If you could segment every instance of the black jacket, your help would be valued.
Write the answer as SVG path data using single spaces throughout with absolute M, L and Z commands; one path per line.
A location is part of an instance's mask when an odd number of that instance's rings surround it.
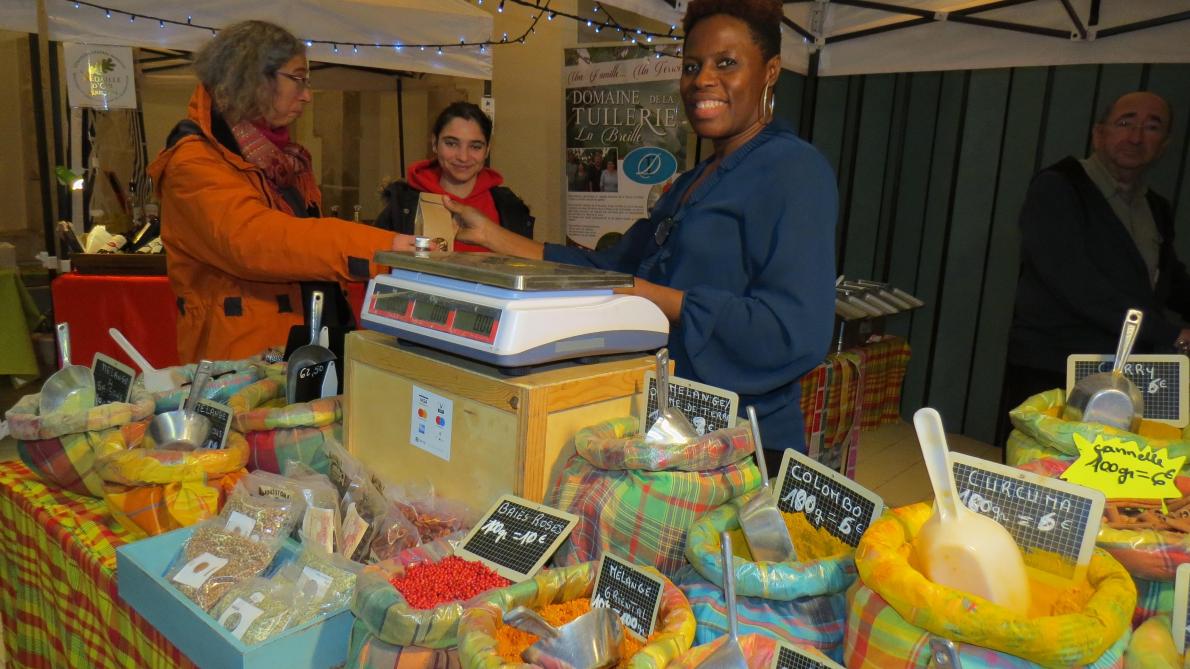
M 1190 278 L 1175 254 L 1172 210 L 1167 200 L 1150 190 L 1146 196 L 1162 240 L 1157 286 L 1151 287 L 1146 265 L 1128 231 L 1077 159 L 1068 157 L 1037 174 L 1029 187 L 1019 220 L 1021 235 L 1021 266 L 1008 354 L 1010 364 L 1056 371 L 1064 370 L 1067 356 L 1076 353 L 1114 353 L 1126 310 L 1135 307 L 1145 312 L 1135 352 L 1171 352 L 1182 325 L 1163 312 L 1166 308 L 1190 318 Z
M 413 233 L 420 192 L 401 179 L 386 187 L 382 195 L 386 205 L 375 220 L 374 225 L 383 229 L 405 234 Z M 535 220 L 526 204 L 508 188 L 503 186 L 497 186 L 490 189 L 501 226 L 532 240 Z

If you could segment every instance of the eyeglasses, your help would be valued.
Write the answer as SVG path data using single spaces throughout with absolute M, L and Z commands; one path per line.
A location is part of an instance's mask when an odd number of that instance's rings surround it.
M 300 88 L 304 90 L 310 88 L 310 77 L 307 75 L 304 76 L 282 71 L 278 71 L 274 74 L 282 76 L 291 80 L 298 84 Z
M 654 239 L 658 246 L 664 245 L 670 234 L 678 222 L 673 216 L 669 216 L 662 220 L 655 231 Z
M 1156 134 L 1164 133 L 1166 129 L 1162 122 L 1153 120 L 1141 122 L 1133 118 L 1121 118 L 1110 124 L 1114 128 L 1128 132 L 1133 130 L 1139 128 L 1145 133 Z

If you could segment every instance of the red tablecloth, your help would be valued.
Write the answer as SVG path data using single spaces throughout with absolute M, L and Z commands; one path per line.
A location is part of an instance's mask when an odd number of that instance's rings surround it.
M 61 275 L 53 280 L 51 288 L 56 322 L 69 322 L 71 332 L 72 362 L 89 367 L 95 352 L 102 352 L 137 368 L 108 335 L 108 329 L 116 326 L 155 368 L 179 365 L 176 342 L 176 300 L 165 276 L 118 276 L 71 274 Z
M 73 363 L 89 366 L 95 353 L 102 352 L 137 368 L 108 335 L 108 329 L 115 326 L 157 368 L 180 364 L 176 346 L 176 299 L 165 276 L 117 276 L 66 274 L 58 277 L 52 282 L 52 294 L 56 321 L 70 323 Z M 356 315 L 360 312 L 366 290 L 366 283 L 351 283 L 348 288 L 348 298 Z

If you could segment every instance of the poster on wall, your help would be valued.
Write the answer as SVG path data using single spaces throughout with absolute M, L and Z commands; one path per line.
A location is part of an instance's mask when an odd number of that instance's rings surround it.
M 658 58 L 634 45 L 567 49 L 565 54 L 566 108 L 565 178 L 567 190 L 566 206 L 567 242 L 587 248 L 604 248 L 613 244 L 634 221 L 647 215 L 648 209 L 687 166 L 686 145 L 691 130 L 683 112 L 678 89 L 681 59 L 665 56 Z
M 119 109 L 135 109 L 137 104 L 133 53 L 131 47 L 66 43 L 63 48 L 67 70 L 68 102 L 71 107 L 82 107 L 102 110 Z

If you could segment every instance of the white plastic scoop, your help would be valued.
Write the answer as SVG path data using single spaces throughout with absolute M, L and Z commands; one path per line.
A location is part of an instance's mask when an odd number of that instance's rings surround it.
M 119 330 L 113 327 L 109 329 L 109 335 L 126 354 L 141 368 L 143 383 L 147 392 L 156 393 L 173 390 L 176 386 L 171 374 L 168 370 L 156 369 L 147 360 L 127 339 Z
M 979 596 L 1021 615 L 1027 614 L 1030 596 L 1024 562 L 1019 547 L 1006 529 L 996 521 L 968 509 L 960 503 L 950 462 L 946 438 L 941 419 L 936 410 L 926 407 L 914 413 L 914 423 L 935 496 L 934 513 L 920 529 L 914 541 L 916 556 L 925 576 L 935 583 Z

